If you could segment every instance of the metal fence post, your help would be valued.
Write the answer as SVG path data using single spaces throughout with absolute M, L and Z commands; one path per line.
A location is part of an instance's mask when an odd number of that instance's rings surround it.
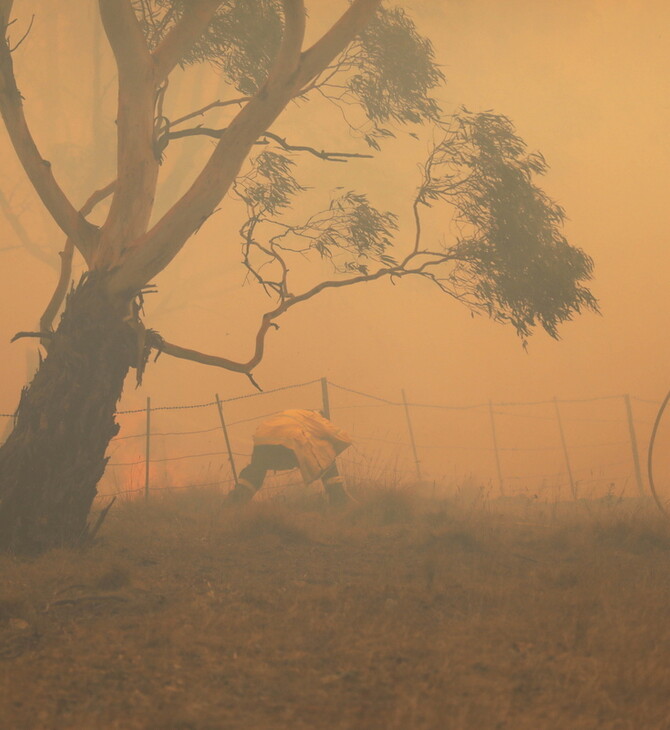
M 553 398 L 557 421 L 564 457 L 566 467 L 573 497 L 576 501 L 577 498 L 577 491 L 571 467 L 567 445 L 564 432 L 557 397 Z
M 638 449 L 635 429 L 632 411 L 631 401 L 629 393 L 623 396 L 625 403 L 628 423 L 630 440 L 637 486 L 641 497 L 645 497 L 645 491 L 641 471 Z
M 409 409 L 404 388 L 401 392 L 408 428 L 411 446 L 414 458 L 418 482 L 422 482 L 422 475 L 420 466 L 420 462 L 418 457 L 414 435 Z
M 500 495 L 504 496 L 505 492 L 504 488 L 504 484 L 501 467 L 501 463 L 496 429 L 493 405 L 492 401 L 489 399 L 489 410 L 492 436 L 495 458 L 497 472 L 499 484 Z
M 146 410 L 146 437 L 145 460 L 145 500 L 148 500 L 149 496 L 150 476 L 150 462 L 151 428 L 151 401 L 150 397 L 147 397 Z
M 330 420 L 330 407 L 328 385 L 328 381 L 326 377 L 321 377 L 322 403 L 322 410 L 324 417 Z
M 238 478 L 227 428 L 224 417 L 222 403 L 217 392 L 215 395 L 217 407 L 222 429 L 224 436 L 229 457 L 230 465 L 235 485 L 239 479 Z

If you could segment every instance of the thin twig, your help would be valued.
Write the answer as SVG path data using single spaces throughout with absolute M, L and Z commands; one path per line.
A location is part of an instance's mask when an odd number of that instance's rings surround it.
M 22 44 L 29 34 L 32 28 L 35 19 L 35 15 L 33 14 L 29 25 L 26 31 L 19 41 L 18 41 L 14 47 L 9 47 L 9 52 L 12 53 L 16 51 L 21 44 Z
M 84 546 L 92 543 L 97 533 L 101 527 L 107 515 L 117 498 L 115 495 L 109 503 L 100 513 L 92 529 L 90 530 L 85 530 L 80 541 L 80 545 Z
M 54 338 L 54 332 L 41 332 L 19 331 L 11 338 L 10 343 L 12 343 L 20 339 L 25 338 Z
M 287 142 L 286 139 L 268 131 L 262 135 L 278 143 L 284 149 L 288 151 L 303 151 L 308 152 L 321 159 L 332 161 L 345 161 L 350 158 L 365 158 L 370 159 L 374 157 L 370 154 L 335 152 L 327 152 L 323 150 L 319 151 L 312 147 L 303 145 L 293 145 Z M 338 158 L 347 158 L 345 159 L 336 159 Z
M 304 145 L 295 145 L 288 143 L 285 139 L 274 133 L 270 132 L 264 132 L 261 137 L 273 140 L 286 151 L 302 151 L 307 152 L 320 159 L 333 162 L 345 162 L 349 159 L 355 158 L 364 159 L 369 159 L 374 158 L 372 154 L 339 152 L 319 150 L 313 147 Z M 174 131 L 169 131 L 165 136 L 170 139 L 177 139 L 185 137 L 198 136 L 208 136 L 219 140 L 228 128 L 223 128 L 217 129 L 208 127 L 198 126 L 197 127 Z M 255 144 L 266 144 L 267 142 L 259 140 Z
M 214 108 L 219 108 L 248 102 L 253 97 L 242 97 L 224 101 L 217 100 L 199 109 L 181 117 L 175 120 L 171 121 L 170 126 L 173 127 L 198 116 L 203 116 L 208 111 Z

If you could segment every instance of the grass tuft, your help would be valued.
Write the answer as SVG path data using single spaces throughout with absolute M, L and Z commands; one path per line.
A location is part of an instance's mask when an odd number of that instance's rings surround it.
M 351 508 L 349 514 L 349 520 L 354 524 L 385 526 L 412 523 L 417 513 L 417 499 L 408 489 L 394 488 L 380 488 L 361 493 L 358 503 Z
M 435 501 L 407 489 L 357 488 L 358 503 L 342 511 L 328 509 L 321 500 L 267 500 L 232 509 L 217 492 L 163 493 L 113 509 L 95 544 L 84 551 L 60 550 L 27 561 L 0 555 L 0 714 L 5 728 L 199 728 L 251 727 L 257 730 L 315 729 L 427 730 L 448 725 L 450 730 L 566 728 L 667 728 L 670 689 L 668 605 L 670 601 L 670 526 L 643 505 L 526 502 L 463 497 Z

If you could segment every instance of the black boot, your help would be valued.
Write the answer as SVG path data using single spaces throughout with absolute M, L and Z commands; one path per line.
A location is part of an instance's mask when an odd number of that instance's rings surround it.
M 232 490 L 226 495 L 226 502 L 237 505 L 245 504 L 251 501 L 254 497 L 255 491 L 251 486 L 238 482 Z

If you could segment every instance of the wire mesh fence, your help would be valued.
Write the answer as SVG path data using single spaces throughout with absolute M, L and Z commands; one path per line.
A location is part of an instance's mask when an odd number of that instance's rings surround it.
M 649 493 L 641 464 L 657 403 L 623 394 L 579 399 L 552 399 L 524 402 L 482 402 L 462 405 L 415 402 L 403 391 L 395 399 L 319 379 L 222 400 L 216 395 L 205 403 L 158 405 L 147 399 L 146 407 L 116 412 L 122 429 L 109 445 L 107 469 L 99 488 L 100 496 L 118 495 L 131 497 L 162 490 L 177 490 L 212 487 L 228 491 L 252 454 L 254 429 L 266 417 L 291 407 L 321 410 L 351 435 L 355 444 L 337 459 L 347 479 L 427 487 L 436 495 L 467 487 L 488 490 L 491 495 L 506 498 L 523 496 L 546 500 L 638 496 Z M 270 474 L 261 494 L 268 496 L 292 489 L 304 489 L 298 471 Z M 13 419 L 12 414 L 0 412 L 0 419 Z

